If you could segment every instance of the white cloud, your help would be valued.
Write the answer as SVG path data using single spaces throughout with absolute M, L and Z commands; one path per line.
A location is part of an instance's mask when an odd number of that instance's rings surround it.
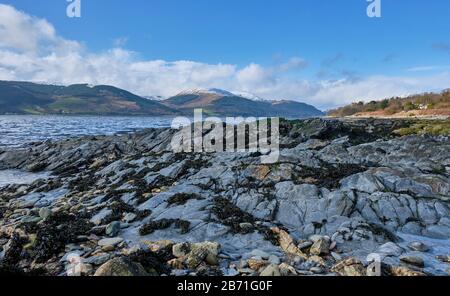
M 428 71 L 441 70 L 450 69 L 450 66 L 443 66 L 434 65 L 430 66 L 419 66 L 406 69 L 407 72 L 424 72 Z
M 92 53 L 77 41 L 68 40 L 57 35 L 55 28 L 45 20 L 30 16 L 17 10 L 11 6 L 0 4 L 0 80 L 22 80 L 66 84 L 78 83 L 101 84 L 108 84 L 123 88 L 141 95 L 157 95 L 168 96 L 173 95 L 185 89 L 206 88 L 220 88 L 232 91 L 246 91 L 268 99 L 290 99 L 304 101 L 325 109 L 359 100 L 379 99 L 396 95 L 404 95 L 427 90 L 440 90 L 450 86 L 450 76 L 448 72 L 420 78 L 375 76 L 355 80 L 350 78 L 334 81 L 318 81 L 293 78 L 289 73 L 306 67 L 306 61 L 299 57 L 294 57 L 275 66 L 267 67 L 254 63 L 241 67 L 229 64 L 209 64 L 192 61 L 141 60 L 137 53 L 123 48 L 127 39 L 119 39 L 114 42 L 116 46 L 102 53 Z

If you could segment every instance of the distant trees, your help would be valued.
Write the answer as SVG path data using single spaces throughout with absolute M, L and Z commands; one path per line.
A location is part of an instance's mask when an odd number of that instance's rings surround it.
M 396 97 L 379 101 L 371 101 L 367 103 L 360 101 L 344 107 L 332 110 L 329 113 L 330 116 L 334 116 L 341 117 L 354 115 L 360 113 L 382 111 L 383 114 L 390 115 L 404 111 L 439 109 L 450 109 L 450 89 L 446 89 L 440 93 L 427 93 L 409 96 L 404 98 Z

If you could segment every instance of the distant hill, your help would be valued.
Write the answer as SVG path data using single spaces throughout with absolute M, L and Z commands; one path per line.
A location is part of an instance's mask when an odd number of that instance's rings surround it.
M 268 101 L 259 99 L 248 99 L 249 95 L 245 97 L 221 90 L 214 89 L 207 91 L 198 90 L 190 91 L 185 91 L 175 96 L 160 102 L 171 108 L 177 109 L 185 113 L 191 113 L 194 108 L 202 108 L 207 115 L 222 116 L 246 116 L 267 117 L 265 116 L 294 118 L 315 117 L 322 116 L 325 114 L 313 106 L 307 104 L 293 101 Z
M 190 90 L 165 100 L 153 97 L 141 97 L 122 89 L 107 85 L 91 86 L 87 84 L 80 84 L 65 86 L 41 84 L 26 82 L 0 81 L 0 114 L 51 114 L 84 115 L 141 115 L 150 116 L 183 115 L 192 116 L 194 108 L 202 108 L 206 115 L 225 116 L 252 116 L 259 117 L 272 116 L 292 118 L 314 117 L 324 115 L 321 111 L 310 105 L 292 101 L 267 101 L 251 95 L 236 95 L 230 92 L 218 89 L 206 90 Z
M 81 84 L 66 86 L 49 85 L 24 82 L 0 81 L 0 114 L 68 114 L 91 115 L 149 115 L 154 116 L 171 115 L 180 114 L 177 110 L 172 109 L 156 101 L 149 100 L 138 96 L 126 91 L 115 87 L 103 85 L 95 86 L 90 86 L 86 84 Z
M 385 116 L 394 117 L 430 116 L 450 116 L 450 90 L 445 90 L 440 93 L 426 93 L 414 95 L 402 98 L 396 97 L 379 101 L 372 101 L 367 103 L 359 102 L 329 111 L 327 115 L 335 117 L 357 116 L 364 117 L 381 117 Z

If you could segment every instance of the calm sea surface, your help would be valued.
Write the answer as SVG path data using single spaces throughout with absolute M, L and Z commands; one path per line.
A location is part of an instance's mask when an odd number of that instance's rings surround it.
M 132 132 L 140 129 L 160 127 L 170 127 L 173 118 L 169 117 L 129 117 L 87 116 L 44 116 L 22 115 L 0 115 L 0 147 L 19 147 L 31 142 L 44 141 L 50 139 L 62 139 L 70 137 L 88 135 L 109 135 Z

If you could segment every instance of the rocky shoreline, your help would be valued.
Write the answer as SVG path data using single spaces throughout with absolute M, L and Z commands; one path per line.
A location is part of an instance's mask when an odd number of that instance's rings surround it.
M 67 275 L 136 275 L 209 275 L 247 276 L 252 275 L 328 275 L 349 276 L 368 275 L 368 268 L 374 259 L 383 275 L 450 275 L 450 141 L 448 136 L 415 135 L 398 137 L 392 131 L 408 126 L 409 121 L 384 119 L 340 120 L 309 119 L 297 121 L 281 121 L 281 154 L 278 164 L 266 165 L 260 164 L 260 155 L 253 153 L 173 153 L 169 143 L 176 131 L 168 129 L 151 129 L 128 135 L 86 137 L 53 142 L 35 143 L 24 149 L 0 150 L 0 170 L 18 170 L 36 173 L 51 172 L 51 176 L 24 185 L 12 184 L 0 188 L 0 274 Z

